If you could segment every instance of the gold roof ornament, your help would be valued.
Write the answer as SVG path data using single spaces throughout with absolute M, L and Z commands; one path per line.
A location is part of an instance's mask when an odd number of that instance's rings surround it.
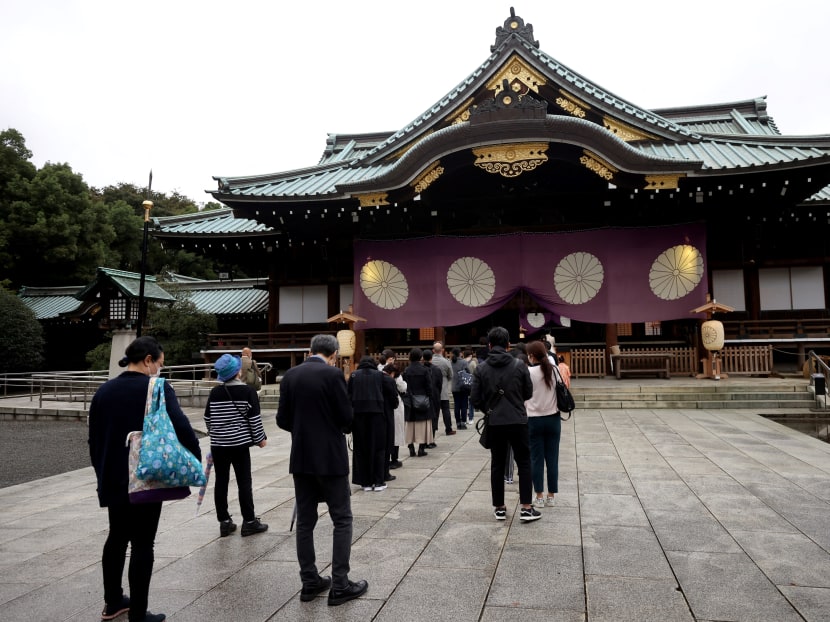
M 612 182 L 614 176 L 619 170 L 599 156 L 585 149 L 579 160 L 581 164 L 602 178 Z
M 493 145 L 472 149 L 473 154 L 477 157 L 474 165 L 492 174 L 498 174 L 507 178 L 517 177 L 524 172 L 533 170 L 548 160 L 546 153 L 549 143 L 522 143 L 517 144 Z

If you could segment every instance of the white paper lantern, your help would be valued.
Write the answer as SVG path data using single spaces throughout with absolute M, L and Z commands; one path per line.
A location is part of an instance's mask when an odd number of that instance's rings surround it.
M 724 327 L 721 321 L 714 320 L 710 320 L 703 323 L 701 329 L 701 338 L 704 348 L 710 351 L 718 351 L 723 349 L 724 345 Z
M 339 330 L 336 336 L 339 347 L 339 353 L 341 357 L 350 357 L 354 355 L 356 344 L 356 336 L 354 331 L 350 330 Z

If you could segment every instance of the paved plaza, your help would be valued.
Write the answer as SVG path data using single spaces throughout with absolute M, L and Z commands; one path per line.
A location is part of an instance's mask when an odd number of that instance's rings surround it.
M 272 411 L 265 419 L 270 444 L 264 449 L 252 448 L 256 508 L 270 531 L 257 536 L 220 538 L 210 490 L 197 516 L 195 497 L 164 505 L 159 531 L 149 608 L 175 622 L 313 620 L 581 621 L 830 621 L 830 445 L 743 410 L 585 410 L 563 424 L 559 490 L 554 508 L 542 508 L 543 519 L 524 525 L 518 519 L 518 484 L 507 485 L 508 521 L 497 523 L 492 514 L 489 487 L 489 457 L 472 430 L 438 436 L 427 457 L 406 458 L 385 492 L 367 492 L 353 486 L 354 537 L 351 578 L 369 580 L 368 594 L 339 607 L 327 607 L 325 595 L 307 604 L 299 601 L 300 586 L 291 521 L 294 502 L 288 467 L 290 436 L 276 428 Z M 106 511 L 98 507 L 92 467 L 0 489 L 0 621 L 99 621 L 102 603 L 100 555 L 107 529 Z M 330 575 L 331 523 L 323 513 L 316 532 L 320 571 Z M 202 430 L 201 408 L 186 409 L 195 427 Z M 231 511 L 240 519 L 232 483 Z

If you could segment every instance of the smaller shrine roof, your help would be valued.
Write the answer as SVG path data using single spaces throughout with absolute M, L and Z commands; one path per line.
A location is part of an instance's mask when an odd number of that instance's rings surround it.
M 87 300 L 97 296 L 103 281 L 111 281 L 123 295 L 129 298 L 139 298 L 140 292 L 141 274 L 108 268 L 100 267 L 97 270 L 96 279 L 76 294 L 77 300 Z M 151 275 L 145 275 L 144 298 L 149 301 L 162 302 L 174 302 L 175 298 L 158 286 L 156 277 Z
M 21 301 L 34 312 L 36 319 L 43 320 L 56 318 L 63 314 L 71 313 L 82 307 L 85 304 L 76 297 L 77 292 L 81 290 L 83 286 L 65 286 L 61 287 L 22 287 L 18 295 Z
M 234 218 L 232 209 L 223 207 L 218 209 L 181 215 L 153 218 L 154 229 L 153 235 L 157 237 L 163 237 L 168 234 L 177 236 L 186 235 L 210 235 L 208 236 L 243 234 L 247 237 L 258 234 L 272 235 L 274 231 L 272 227 L 263 224 L 252 219 Z
M 241 279 L 230 281 L 208 280 L 202 280 L 185 277 L 181 281 L 176 274 L 173 282 L 163 284 L 171 291 L 180 291 L 184 293 L 189 301 L 193 303 L 200 312 L 216 315 L 231 316 L 258 314 L 267 314 L 269 306 L 269 294 L 267 290 L 265 281 L 261 279 Z

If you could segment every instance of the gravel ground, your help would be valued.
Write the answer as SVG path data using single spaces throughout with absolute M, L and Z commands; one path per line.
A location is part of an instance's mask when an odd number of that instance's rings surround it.
M 88 428 L 85 421 L 60 422 L 56 421 L 0 421 L 0 488 L 22 483 L 90 466 L 88 443 Z

